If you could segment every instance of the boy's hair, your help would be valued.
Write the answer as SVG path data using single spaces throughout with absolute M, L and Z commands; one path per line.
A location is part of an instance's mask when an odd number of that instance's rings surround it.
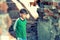
M 19 13 L 20 14 L 27 14 L 27 13 L 26 9 L 21 9 Z

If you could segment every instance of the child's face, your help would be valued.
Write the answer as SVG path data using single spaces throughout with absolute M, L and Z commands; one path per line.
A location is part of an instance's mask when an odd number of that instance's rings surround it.
M 2 3 L 2 5 L 0 2 L 0 10 L 5 11 L 3 12 L 7 12 L 8 6 L 6 3 Z
M 27 17 L 27 14 L 23 13 L 25 14 L 20 14 L 20 16 L 24 19 L 28 18 Z

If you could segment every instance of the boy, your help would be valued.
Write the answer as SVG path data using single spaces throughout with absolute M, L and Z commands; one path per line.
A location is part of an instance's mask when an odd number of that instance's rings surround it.
M 14 25 L 15 29 L 14 29 L 16 33 L 16 36 L 17 40 L 27 40 L 26 35 L 26 26 L 27 22 L 26 18 L 27 14 L 25 9 L 21 9 L 19 13 L 19 17 L 20 16 L 16 21 Z
M 0 0 L 0 40 L 10 40 L 10 36 L 11 36 L 9 32 L 9 29 L 12 23 L 12 20 L 7 12 L 8 6 L 6 2 L 6 0 Z

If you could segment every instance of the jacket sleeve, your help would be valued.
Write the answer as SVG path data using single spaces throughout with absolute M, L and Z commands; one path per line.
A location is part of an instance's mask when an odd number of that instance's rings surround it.
M 14 32 L 16 29 L 16 28 L 19 18 L 15 21 L 13 28 Z

